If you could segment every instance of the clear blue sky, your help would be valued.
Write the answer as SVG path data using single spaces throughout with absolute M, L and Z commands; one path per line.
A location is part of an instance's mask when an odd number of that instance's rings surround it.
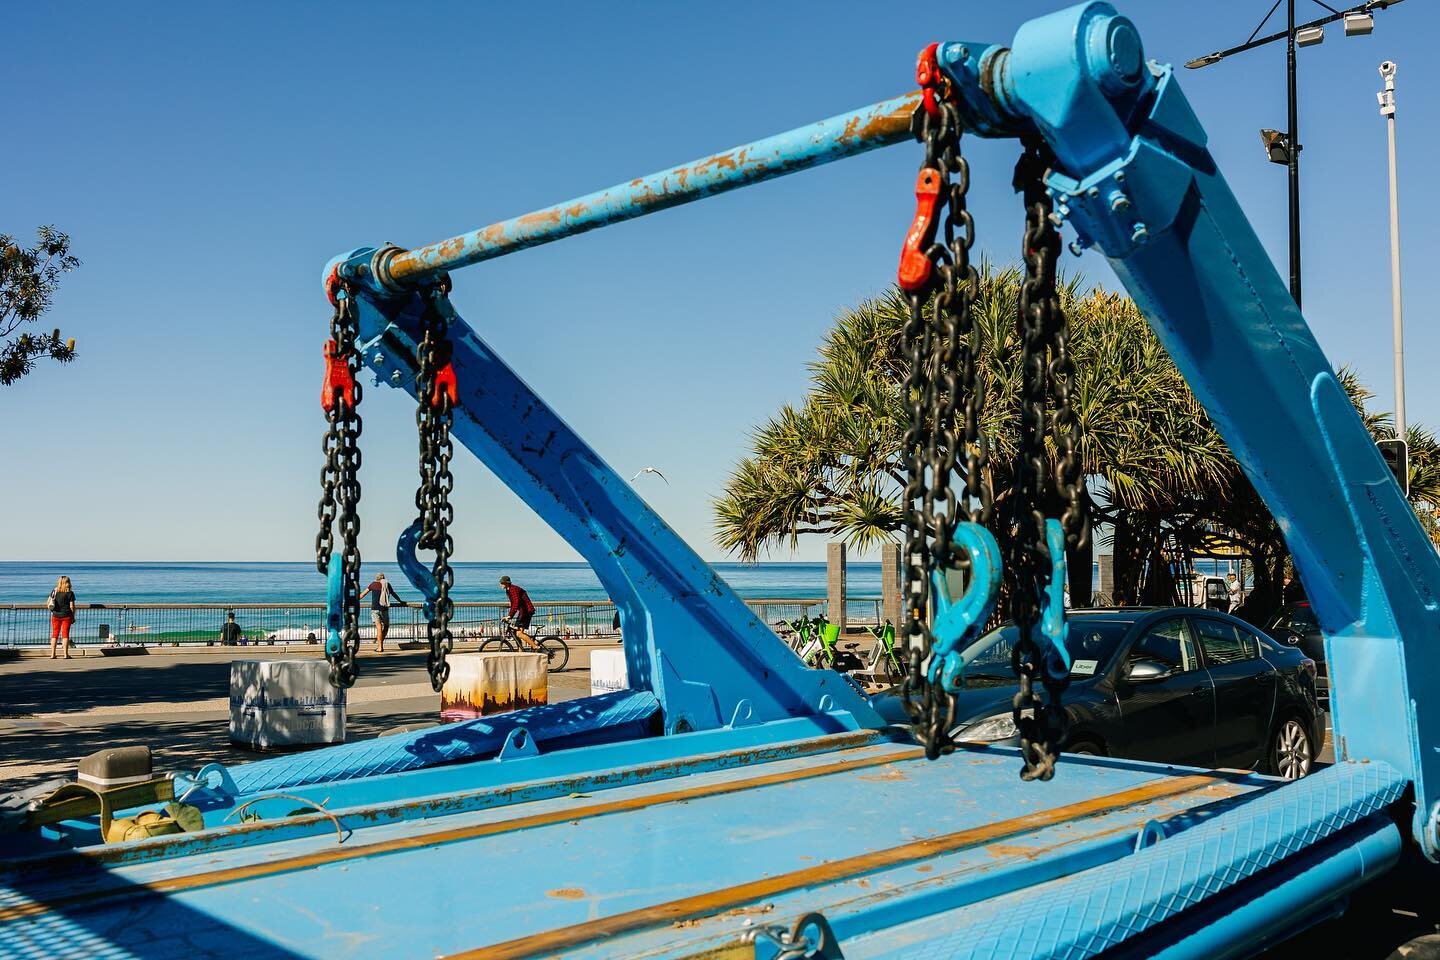
M 0 231 L 28 237 L 43 222 L 68 231 L 85 266 L 66 278 L 51 320 L 77 339 L 81 358 L 67 369 L 48 365 L 0 394 L 0 440 L 8 497 L 0 560 L 307 559 L 313 548 L 322 420 L 317 401 L 327 314 L 319 276 L 328 257 L 361 244 L 419 245 L 911 89 L 915 51 L 932 39 L 1010 40 L 1018 23 L 1060 4 L 1021 1 L 920 6 L 874 2 L 732 3 L 718 9 L 677 3 L 11 4 L 0 46 L 6 117 Z M 456 275 L 458 310 L 625 476 L 650 463 L 667 472 L 673 486 L 645 477 L 643 495 L 706 556 L 712 558 L 710 506 L 755 424 L 804 393 L 804 367 L 835 312 L 888 284 L 911 208 L 918 147 L 909 144 L 470 268 Z M 1383 398 L 1391 393 L 1384 127 L 1374 103 L 1381 59 L 1398 60 L 1411 420 L 1440 425 L 1440 379 L 1428 374 L 1440 341 L 1427 291 L 1440 212 L 1428 167 L 1440 144 L 1440 12 L 1432 0 L 1410 0 L 1378 16 L 1373 37 L 1349 40 L 1333 25 L 1323 46 L 1301 50 L 1307 316 L 1334 364 L 1351 363 Z M 1181 77 L 1223 169 L 1277 262 L 1285 259 L 1285 174 L 1262 158 L 1257 128 L 1284 126 L 1284 53 L 1279 45 Z M 410 400 L 396 390 L 369 389 L 365 403 L 363 552 L 386 557 L 413 512 L 416 446 Z M 457 557 L 470 560 L 572 559 L 574 554 L 470 456 L 457 457 Z M 1133 0 L 1119 5 L 1138 22 L 1149 56 L 1175 63 L 1243 40 L 1270 5 L 1262 0 L 1218 0 L 1205 4 Z M 1018 247 L 1018 207 L 1008 185 L 1014 145 L 970 142 L 981 249 L 1005 259 Z M 1090 256 L 1066 265 L 1114 286 L 1103 260 Z M 809 543 L 799 556 L 823 557 L 823 544 Z

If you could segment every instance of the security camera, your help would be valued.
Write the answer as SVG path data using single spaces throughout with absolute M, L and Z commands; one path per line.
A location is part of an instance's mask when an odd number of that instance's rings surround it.
M 1379 67 L 1380 76 L 1385 79 L 1390 79 L 1394 77 L 1396 72 L 1396 64 L 1392 61 L 1386 60 L 1381 63 Z

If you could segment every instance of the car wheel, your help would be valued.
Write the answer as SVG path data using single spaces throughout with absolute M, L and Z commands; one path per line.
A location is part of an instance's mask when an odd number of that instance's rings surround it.
M 1097 744 L 1090 741 L 1080 741 L 1066 748 L 1064 752 L 1072 755 L 1085 756 L 1104 756 L 1104 750 Z
M 1286 780 L 1296 780 L 1310 773 L 1313 764 L 1314 752 L 1311 736 L 1300 719 L 1292 716 L 1283 721 L 1273 736 L 1269 756 L 1271 772 Z

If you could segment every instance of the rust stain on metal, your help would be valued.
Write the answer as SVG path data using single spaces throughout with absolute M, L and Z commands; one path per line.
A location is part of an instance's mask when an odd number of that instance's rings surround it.
M 580 888 L 559 888 L 545 892 L 546 896 L 559 899 L 575 900 L 582 899 L 588 896 L 585 890 Z
M 124 881 L 116 885 L 48 898 L 44 901 L 0 907 L 0 923 L 121 897 L 139 897 L 222 885 L 319 866 L 423 848 L 590 818 L 817 778 L 922 757 L 924 752 L 914 747 L 873 756 L 841 760 L 811 768 L 767 774 L 740 780 L 714 783 L 491 822 L 424 833 L 372 843 L 333 848 L 253 864 L 143 882 Z
M 1217 783 L 1218 776 L 1202 774 L 1161 779 L 1127 790 L 1044 811 L 821 864 L 700 894 L 451 955 L 445 960 L 513 960 L 557 953 L 577 946 L 662 924 L 709 916 L 741 904 L 843 880 L 1028 833 L 1070 821 L 1095 817 L 1161 798 L 1201 791 Z
M 902 781 L 910 779 L 898 769 L 888 768 L 876 772 L 859 776 L 857 779 L 869 782 L 885 782 Z

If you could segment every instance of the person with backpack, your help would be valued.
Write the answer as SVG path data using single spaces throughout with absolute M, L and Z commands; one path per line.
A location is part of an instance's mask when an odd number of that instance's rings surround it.
M 390 607 L 393 601 L 402 607 L 407 603 L 399 597 L 382 572 L 376 574 L 376 579 L 370 583 L 360 595 L 362 601 L 368 594 L 371 599 L 371 616 L 376 632 L 376 653 L 383 653 L 385 640 L 390 624 Z
M 57 659 L 57 641 L 63 639 L 63 659 L 72 659 L 69 650 L 71 629 L 75 619 L 76 601 L 70 578 L 62 575 L 58 579 L 57 584 L 47 599 L 46 606 L 51 615 L 50 659 Z
M 513 584 L 509 576 L 502 576 L 498 582 L 505 592 L 509 601 L 509 610 L 506 617 L 513 623 L 517 636 L 529 647 L 539 649 L 539 645 L 527 631 L 535 611 L 535 607 L 528 594 L 521 586 Z

